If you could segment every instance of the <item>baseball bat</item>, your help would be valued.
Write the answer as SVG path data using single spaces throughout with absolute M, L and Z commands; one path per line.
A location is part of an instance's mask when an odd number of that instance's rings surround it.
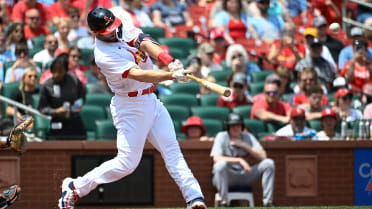
M 230 96 L 231 95 L 231 91 L 230 89 L 215 83 L 208 81 L 204 79 L 199 78 L 192 75 L 186 75 L 188 79 L 189 78 L 192 79 L 204 86 L 217 93 L 226 97 Z

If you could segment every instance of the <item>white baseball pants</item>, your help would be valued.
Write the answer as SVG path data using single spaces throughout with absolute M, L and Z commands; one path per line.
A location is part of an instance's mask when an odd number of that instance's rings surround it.
M 74 185 L 79 196 L 83 197 L 99 185 L 116 181 L 128 175 L 133 172 L 140 162 L 144 146 L 146 139 L 161 153 L 168 171 L 179 187 L 186 202 L 188 202 L 198 197 L 203 197 L 200 187 L 184 159 L 179 146 L 171 118 L 165 107 L 159 101 L 154 94 L 149 94 L 136 97 L 113 96 L 111 103 L 111 108 L 114 124 L 118 131 L 117 136 L 117 143 L 118 153 L 116 157 L 106 162 L 95 168 L 83 176 L 74 180 Z

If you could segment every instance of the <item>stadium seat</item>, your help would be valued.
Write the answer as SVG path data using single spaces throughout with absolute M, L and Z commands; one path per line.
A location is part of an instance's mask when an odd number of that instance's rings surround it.
M 270 134 L 273 134 L 278 130 L 285 125 L 286 125 L 286 124 L 279 122 L 272 121 L 270 122 L 265 122 L 266 131 Z
M 321 131 L 321 121 L 319 120 L 312 120 L 308 121 L 310 128 L 316 130 L 317 132 Z
M 55 25 L 50 25 L 52 26 L 47 26 L 51 33 L 52 34 L 54 34 L 57 30 L 57 26 Z
M 113 120 L 112 117 L 110 106 L 106 106 L 105 109 L 106 118 L 109 120 Z
M 228 85 L 227 81 L 221 81 L 219 82 L 215 82 L 218 84 L 223 86 L 228 87 Z
M 230 112 L 230 109 L 226 107 L 208 106 L 203 106 L 199 107 L 192 107 L 191 110 L 192 115 L 194 115 L 198 116 L 203 119 L 213 119 L 217 120 L 224 121 L 226 120 L 227 116 Z
M 263 121 L 259 120 L 249 119 L 245 119 L 244 122 L 246 128 L 254 135 L 255 135 L 259 140 L 260 136 L 265 135 L 266 131 L 265 123 Z
M 41 138 L 42 139 L 46 139 L 46 137 L 49 132 L 50 128 L 50 121 L 48 119 L 42 118 L 36 115 L 34 115 L 33 118 L 34 118 L 34 122 L 33 131 L 37 137 Z
M 275 73 L 274 71 L 270 70 L 264 70 L 266 71 L 255 72 L 251 73 L 251 82 L 253 83 L 260 82 L 264 82 L 266 77 L 271 74 Z
M 233 108 L 232 111 L 232 112 L 237 113 L 243 116 L 244 119 L 249 119 L 250 117 L 252 106 L 253 105 L 245 105 L 241 106 L 238 106 Z
M 200 84 L 196 82 L 188 82 L 180 83 L 176 82 L 169 85 L 169 87 L 173 94 L 176 93 L 182 93 L 194 95 L 198 94 L 200 91 Z
M 328 99 L 329 104 L 330 102 L 334 102 L 335 94 L 333 93 L 328 93 L 326 96 Z
M 112 120 L 96 120 L 95 123 L 95 139 L 98 140 L 115 140 L 116 138 L 116 133 L 117 131 L 114 125 Z
M 159 97 L 162 102 L 166 105 L 179 105 L 189 107 L 194 106 L 198 106 L 198 100 L 195 96 L 188 94 L 174 94 L 170 95 L 160 95 Z
M 29 50 L 29 52 L 28 57 L 32 59 L 35 54 L 43 50 L 43 48 L 33 48 Z M 42 67 L 39 68 L 42 69 Z
M 249 86 L 251 95 L 256 95 L 262 93 L 264 89 L 264 82 L 260 82 L 256 83 L 251 83 Z
M 288 103 L 292 95 L 291 93 L 286 93 L 288 94 L 284 94 L 281 96 L 281 100 L 287 103 Z
M 175 130 L 177 140 L 181 141 L 182 140 L 186 139 L 186 137 L 182 131 L 181 132 L 181 128 L 182 122 L 181 121 L 177 121 L 173 120 L 173 123 Z
M 1 95 L 5 97 L 10 98 L 13 94 L 19 87 L 20 83 L 18 80 L 17 82 L 5 83 L 3 85 L 1 89 Z M 6 116 L 6 109 L 8 105 L 4 102 L 3 104 L 2 102 L 2 108 L 3 116 Z
M 8 61 L 10 62 L 5 62 L 3 65 L 3 72 L 4 74 L 3 75 L 5 81 L 5 78 L 7 70 L 11 68 L 15 62 L 16 61 Z
M 141 27 L 141 28 L 143 32 L 148 34 L 153 38 L 158 41 L 159 41 L 159 38 L 164 38 L 165 36 L 165 32 L 163 28 L 159 27 Z
M 226 78 L 233 72 L 230 70 L 224 70 L 222 71 L 213 71 L 209 73 L 209 75 L 214 77 L 216 79 L 216 83 L 217 82 L 225 81 L 226 83 Z
M 104 110 L 101 106 L 91 105 L 84 105 L 81 110 L 80 115 L 86 129 L 87 135 L 88 140 L 94 140 L 95 136 L 95 121 L 98 120 L 102 120 L 106 119 L 105 116 Z
M 39 104 L 40 96 L 39 94 L 36 94 L 32 95 L 32 107 L 36 109 L 37 109 Z
M 216 93 L 212 93 L 210 94 L 206 94 L 201 96 L 200 98 L 200 102 L 201 106 L 216 106 L 219 98 L 220 96 L 220 95 Z
M 93 54 L 93 50 L 91 49 L 80 49 L 81 51 L 81 58 L 79 64 L 83 65 L 88 67 L 90 59 L 90 58 Z
M 190 112 L 188 107 L 183 106 L 179 105 L 165 105 L 173 121 L 185 121 L 190 116 Z
M 207 131 L 206 135 L 209 137 L 214 137 L 216 136 L 218 132 L 223 131 L 223 122 L 218 120 L 208 119 L 204 119 L 202 120 L 204 127 L 205 127 Z
M 171 55 L 175 58 L 177 59 L 181 59 L 185 57 L 188 57 L 189 56 L 189 52 L 180 48 L 170 48 L 169 50 Z
M 41 36 L 37 36 L 31 39 L 32 45 L 33 43 L 33 48 L 39 48 L 43 49 L 44 48 L 44 44 L 46 37 L 47 36 L 42 35 Z
M 112 95 L 110 94 L 87 94 L 86 97 L 85 105 L 92 105 L 101 106 L 103 108 L 107 107 L 105 106 L 110 106 Z
M 87 95 L 93 93 L 91 92 L 93 87 L 94 87 L 95 83 L 87 83 L 86 86 Z
M 195 43 L 193 39 L 187 38 L 180 38 L 174 37 L 172 38 L 161 38 L 158 40 L 160 44 L 162 44 L 167 45 L 170 49 L 174 48 L 178 48 L 183 50 L 189 54 L 190 54 L 189 50 L 194 48 L 195 47 Z

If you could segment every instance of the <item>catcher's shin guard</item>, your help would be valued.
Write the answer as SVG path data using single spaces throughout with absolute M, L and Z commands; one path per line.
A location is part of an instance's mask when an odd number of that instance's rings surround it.
M 20 187 L 17 185 L 13 185 L 8 189 L 3 191 L 0 195 L 0 209 L 4 209 L 13 204 L 20 195 L 21 191 Z

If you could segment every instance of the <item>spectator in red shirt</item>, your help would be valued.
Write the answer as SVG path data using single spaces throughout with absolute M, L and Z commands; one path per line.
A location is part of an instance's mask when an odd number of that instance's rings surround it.
M 38 10 L 40 14 L 40 18 L 41 24 L 51 25 L 50 18 L 48 13 L 47 8 L 44 4 L 38 3 L 37 0 L 22 0 L 15 4 L 15 5 L 12 12 L 12 16 L 11 17 L 12 21 L 19 21 L 23 23 L 27 22 L 26 21 L 26 11 L 30 10 L 30 9 L 34 8 Z
M 237 106 L 248 105 L 252 104 L 252 102 L 248 95 L 246 95 L 247 85 L 246 79 L 246 75 L 243 73 L 234 73 L 234 74 L 230 83 L 230 86 L 232 90 L 232 94 L 228 97 L 220 96 L 217 103 L 217 106 L 225 106 L 223 107 L 233 108 Z
M 79 62 L 81 58 L 81 51 L 78 47 L 74 46 L 69 49 L 68 59 L 69 71 L 69 72 L 75 75 L 81 82 L 84 86 L 86 85 L 87 81 L 85 76 L 83 72 L 87 70 L 87 67 L 79 64 Z M 50 70 L 46 70 L 41 76 L 40 80 L 40 84 L 42 84 L 47 80 L 50 78 L 52 78 L 52 75 Z
M 360 91 L 363 87 L 366 84 L 372 80 L 371 78 L 372 72 L 372 66 L 370 62 L 368 62 L 367 51 L 368 43 L 363 40 L 354 40 L 353 43 L 353 53 L 354 55 L 351 61 L 347 61 L 345 65 L 340 74 L 351 84 L 353 90 Z
M 282 34 L 282 38 L 279 40 L 274 42 L 270 49 L 268 56 L 269 61 L 273 64 L 276 64 L 287 67 L 287 68 L 292 69 L 295 67 L 296 63 L 305 57 L 306 51 L 305 46 L 301 43 L 297 43 L 295 38 L 296 34 L 296 30 L 295 27 L 288 27 L 290 28 L 285 28 Z
M 45 36 L 50 34 L 50 30 L 46 27 L 43 25 L 41 25 L 40 19 L 40 15 L 38 10 L 33 8 L 33 9 L 28 10 L 26 13 L 26 25 L 24 26 L 24 30 L 25 36 L 27 39 L 31 39 L 38 36 Z
M 57 0 L 56 2 L 49 6 L 49 8 L 48 8 L 53 24 L 58 24 L 59 19 L 62 18 L 67 18 L 68 16 L 68 9 L 71 5 L 70 6 L 69 0 Z
M 309 120 L 320 119 L 322 115 L 321 114 L 322 110 L 327 106 L 325 106 L 321 104 L 323 96 L 323 92 L 322 88 L 318 85 L 314 85 L 313 87 L 312 85 L 308 91 L 308 103 L 300 105 L 299 107 L 303 108 L 305 110 L 306 114 L 306 120 Z
M 280 100 L 278 95 L 279 87 L 278 83 L 275 81 L 271 82 L 265 82 L 264 89 L 264 99 L 258 99 L 254 101 L 253 106 L 251 112 L 251 119 L 258 119 L 264 121 L 276 121 L 284 123 L 288 123 L 290 118 L 287 114 L 291 108 L 290 105 Z
M 210 43 L 215 50 L 213 54 L 213 62 L 218 65 L 220 65 L 222 60 L 225 60 L 228 46 L 228 44 L 224 37 L 224 33 L 222 29 L 216 28 L 217 29 L 213 29 L 210 34 Z
M 300 75 L 300 80 L 302 87 L 302 92 L 299 93 L 294 95 L 293 101 L 293 105 L 295 105 L 308 104 L 309 102 L 308 98 L 310 94 L 310 88 L 319 84 L 317 81 L 317 75 L 315 71 L 311 68 L 307 68 L 302 71 Z M 328 105 L 328 100 L 326 96 L 322 95 L 321 102 L 322 105 Z

